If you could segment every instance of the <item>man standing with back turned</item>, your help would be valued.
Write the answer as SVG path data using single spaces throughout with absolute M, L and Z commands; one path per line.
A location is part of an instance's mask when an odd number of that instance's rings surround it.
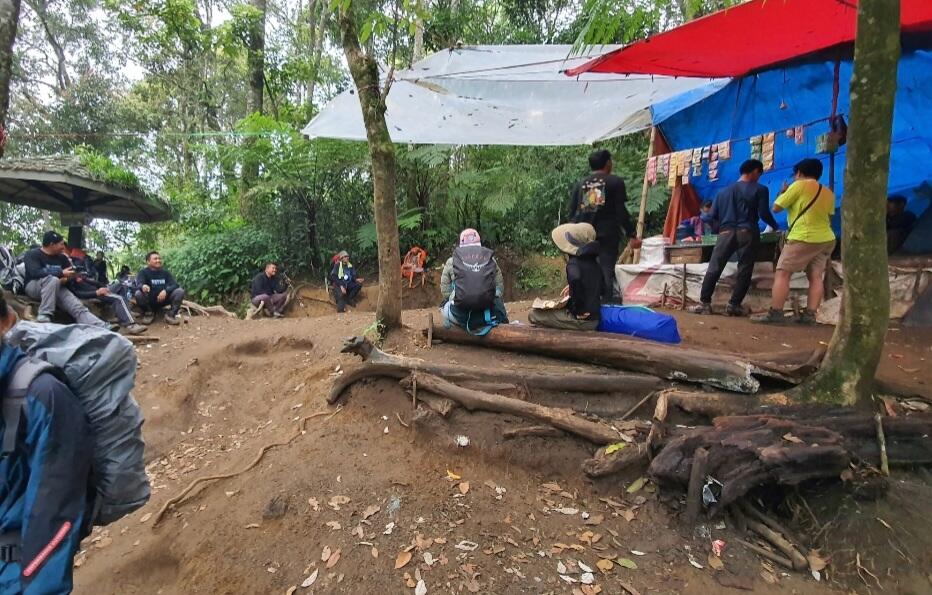
M 636 231 L 626 207 L 627 196 L 624 181 L 619 177 L 612 174 L 613 164 L 610 151 L 604 149 L 595 151 L 589 156 L 589 163 L 592 173 L 581 181 L 574 190 L 571 198 L 569 221 L 575 223 L 588 223 L 595 228 L 599 245 L 599 263 L 604 277 L 603 301 L 610 301 L 614 298 L 615 265 L 619 257 L 620 230 L 623 229 L 633 249 L 640 247 L 640 240 L 635 237 Z
M 770 210 L 768 189 L 758 182 L 763 172 L 762 161 L 751 159 L 741 164 L 739 180 L 719 192 L 712 206 L 711 217 L 719 221 L 719 234 L 701 287 L 700 304 L 689 310 L 695 314 L 712 314 L 711 304 L 716 285 L 727 263 L 734 253 L 738 252 L 738 270 L 731 298 L 724 312 L 729 316 L 744 316 L 748 313 L 741 305 L 750 287 L 754 265 L 755 256 L 760 240 L 759 220 L 762 220 L 775 230 L 779 228 Z

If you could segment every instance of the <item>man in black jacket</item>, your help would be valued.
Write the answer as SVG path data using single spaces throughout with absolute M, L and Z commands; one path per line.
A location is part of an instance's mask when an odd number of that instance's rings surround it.
M 588 159 L 592 173 L 581 181 L 573 191 L 570 207 L 569 221 L 575 223 L 588 223 L 594 227 L 599 245 L 599 262 L 603 275 L 603 298 L 610 302 L 614 296 L 615 267 L 619 254 L 620 233 L 623 228 L 632 248 L 638 248 L 641 242 L 635 236 L 636 231 L 626 206 L 627 197 L 624 181 L 619 177 L 612 174 L 613 164 L 610 152 L 604 149 L 593 152 Z
M 603 292 L 603 277 L 601 268 L 597 259 L 600 251 L 599 243 L 596 239 L 596 231 L 589 223 L 563 224 L 552 231 L 552 237 L 556 245 L 567 257 L 566 271 L 567 285 L 563 292 L 563 297 L 568 299 L 565 308 L 551 309 L 532 309 L 528 318 L 529 322 L 535 325 L 566 330 L 596 330 L 600 321 L 600 297 Z
M 144 313 L 142 324 L 149 324 L 153 321 L 156 313 L 170 306 L 170 312 L 165 314 L 165 322 L 171 325 L 181 324 L 178 316 L 185 294 L 170 272 L 163 268 L 163 264 L 160 254 L 153 250 L 146 255 L 147 266 L 139 271 L 137 275 L 137 281 L 139 288 L 135 295 L 135 301 L 137 305 Z
M 105 327 L 109 326 L 90 312 L 87 308 L 69 289 L 69 282 L 75 278 L 78 273 L 65 253 L 66 245 L 63 237 L 55 231 L 49 231 L 44 234 L 41 247 L 31 249 L 24 255 L 25 273 L 25 289 L 27 296 L 40 301 L 36 322 L 50 322 L 57 308 L 67 313 L 79 323 Z
M 258 307 L 263 304 L 266 311 L 270 313 L 275 319 L 284 317 L 283 310 L 287 296 L 284 280 L 278 274 L 278 269 L 275 263 L 266 263 L 265 269 L 253 278 L 251 289 L 251 302 L 253 306 Z

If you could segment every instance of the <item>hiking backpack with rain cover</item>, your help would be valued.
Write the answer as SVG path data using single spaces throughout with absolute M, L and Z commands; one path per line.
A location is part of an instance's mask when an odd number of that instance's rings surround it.
M 4 246 L 0 246 L 0 287 L 19 295 L 24 295 L 25 289 L 25 269 L 21 258 L 15 257 L 11 250 Z
M 3 398 L 3 416 L 5 428 L 20 427 L 20 417 L 25 415 L 25 399 L 29 384 L 42 373 L 51 373 L 68 385 L 80 402 L 87 416 L 94 441 L 92 480 L 95 496 L 91 521 L 95 525 L 107 525 L 143 506 L 149 500 L 150 490 L 144 462 L 144 444 L 141 432 L 143 415 L 131 393 L 135 380 L 137 357 L 132 344 L 120 335 L 98 327 L 80 324 L 69 325 L 41 324 L 21 321 L 6 336 L 8 343 L 23 350 L 27 356 L 14 370 L 8 383 L 7 393 Z M 16 432 L 4 432 L 3 455 L 9 454 L 15 446 Z M 14 437 L 8 443 L 6 436 Z
M 496 273 L 497 267 L 493 257 L 493 250 L 477 245 L 475 246 L 462 246 L 455 249 L 453 253 L 453 305 L 466 311 L 480 311 L 489 310 L 494 306 L 496 287 Z

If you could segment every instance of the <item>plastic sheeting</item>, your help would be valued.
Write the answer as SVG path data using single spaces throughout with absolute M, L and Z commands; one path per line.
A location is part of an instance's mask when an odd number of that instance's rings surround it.
M 506 45 L 502 46 L 467 46 L 438 52 L 415 64 L 412 69 L 396 72 L 387 100 L 386 118 L 392 140 L 399 143 L 505 145 L 581 145 L 638 131 L 651 126 L 650 105 L 690 91 L 691 101 L 699 101 L 727 84 L 728 80 L 687 79 L 658 76 L 586 75 L 576 78 L 566 77 L 563 71 L 586 62 L 593 54 L 570 59 L 571 45 Z M 361 141 L 367 139 L 355 87 L 338 95 L 302 131 L 307 136 Z M 598 50 L 611 51 L 619 46 L 599 46 Z
M 648 73 L 679 76 L 716 77 L 742 76 L 750 72 L 833 47 L 854 42 L 856 30 L 857 0 L 753 0 L 693 21 L 672 30 L 656 35 L 600 57 L 569 73 L 573 75 L 583 72 L 624 73 Z M 901 30 L 908 34 L 932 31 L 932 3 L 928 0 L 896 0 L 901 2 Z
M 696 102 L 692 97 L 679 97 L 659 103 L 652 108 L 655 121 L 674 150 L 685 150 L 731 139 L 731 159 L 719 162 L 719 180 L 709 181 L 707 164 L 703 166 L 703 175 L 691 179 L 691 184 L 703 199 L 711 199 L 723 187 L 738 179 L 740 163 L 750 157 L 749 137 L 775 131 L 775 167 L 762 176 L 761 183 L 769 187 L 772 201 L 777 197 L 782 181 L 792 178 L 792 166 L 805 157 L 818 157 L 826 168 L 821 181 L 827 184 L 829 179 L 829 155 L 816 155 L 816 136 L 829 131 L 828 118 L 831 114 L 835 62 L 819 61 L 779 68 L 734 80 L 724 88 Z M 914 50 L 904 54 L 899 64 L 890 167 L 889 194 L 900 193 L 909 197 L 909 209 L 917 214 L 929 207 L 929 198 L 914 195 L 913 191 L 932 176 L 932 114 L 928 107 L 928 98 L 932 96 L 932 50 Z M 849 93 L 852 65 L 850 61 L 840 61 L 838 113 L 847 119 L 850 104 Z M 846 160 L 846 146 L 835 154 L 835 191 L 840 201 L 844 191 L 843 177 Z M 799 125 L 805 125 L 802 144 L 784 133 Z M 785 224 L 785 212 L 776 216 L 781 225 Z M 837 232 L 840 214 L 836 214 L 835 227 Z

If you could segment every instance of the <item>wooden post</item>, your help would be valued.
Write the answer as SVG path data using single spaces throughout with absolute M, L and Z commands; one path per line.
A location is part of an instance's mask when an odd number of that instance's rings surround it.
M 647 172 L 647 167 L 645 162 L 645 171 L 643 180 L 641 196 L 638 219 L 636 229 L 636 238 L 643 239 L 646 214 L 647 199 L 649 190 L 649 182 Z M 649 144 L 647 155 L 648 160 L 653 157 L 656 134 L 656 126 L 652 126 L 651 129 Z M 640 249 L 633 249 L 633 263 L 638 264 Z

